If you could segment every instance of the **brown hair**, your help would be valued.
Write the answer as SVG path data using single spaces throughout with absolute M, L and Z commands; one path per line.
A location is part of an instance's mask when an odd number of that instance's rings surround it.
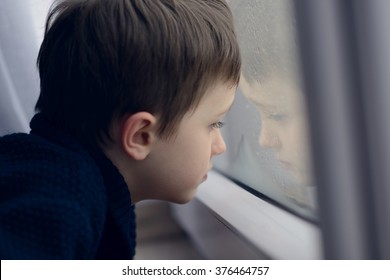
M 65 0 L 54 3 L 48 16 L 44 39 L 40 49 L 37 62 L 41 80 L 41 91 L 35 110 L 42 112 L 51 122 L 71 132 L 84 141 L 95 143 L 109 137 L 109 127 L 113 119 L 129 113 L 146 111 L 160 116 L 159 131 L 161 136 L 168 137 L 174 133 L 178 123 L 186 112 L 196 107 L 208 88 L 214 85 L 216 81 L 231 82 L 233 87 L 239 81 L 241 60 L 234 30 L 231 12 L 224 0 Z

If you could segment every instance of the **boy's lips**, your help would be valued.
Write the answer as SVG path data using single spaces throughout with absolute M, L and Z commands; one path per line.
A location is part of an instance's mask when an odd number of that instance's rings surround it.
M 292 164 L 286 161 L 280 160 L 278 160 L 281 164 L 283 168 L 288 169 L 286 170 L 291 170 L 292 168 Z
M 203 178 L 204 181 L 207 180 L 208 176 L 208 172 L 210 172 L 212 168 L 211 166 L 206 173 Z

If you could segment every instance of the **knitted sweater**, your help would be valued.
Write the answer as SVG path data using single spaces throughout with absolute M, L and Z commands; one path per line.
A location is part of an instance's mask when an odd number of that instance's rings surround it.
M 0 137 L 0 259 L 132 259 L 135 253 L 135 215 L 127 185 L 117 169 L 99 149 L 87 149 L 67 134 L 51 126 L 40 113 L 32 118 L 30 134 L 19 133 Z

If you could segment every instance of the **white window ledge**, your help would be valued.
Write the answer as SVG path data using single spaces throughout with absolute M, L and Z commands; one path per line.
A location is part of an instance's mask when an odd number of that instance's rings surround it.
M 257 251 L 259 251 L 269 258 L 274 259 L 322 259 L 321 235 L 319 228 L 315 225 L 291 213 L 257 197 L 240 187 L 230 180 L 214 171 L 211 171 L 206 182 L 200 185 L 194 202 L 184 205 L 174 205 L 175 215 L 183 226 L 196 240 L 197 245 L 202 247 L 201 243 L 206 240 L 205 231 L 198 231 L 204 222 L 204 215 L 197 215 L 193 212 L 198 210 L 191 205 L 195 203 L 204 207 L 213 213 L 215 218 L 232 232 L 238 238 L 243 239 L 244 243 L 249 244 Z M 215 240 L 207 245 L 203 247 L 209 247 L 209 244 L 213 244 L 221 248 L 228 246 L 230 242 L 223 239 L 223 244 L 217 244 L 219 239 L 222 243 L 222 240 L 218 234 L 213 234 Z M 235 258 L 236 254 L 231 256 L 225 256 L 228 258 Z

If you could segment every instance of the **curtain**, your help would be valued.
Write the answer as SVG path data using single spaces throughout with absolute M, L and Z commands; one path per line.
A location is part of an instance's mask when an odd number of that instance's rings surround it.
M 36 65 L 36 60 L 39 48 L 44 32 L 44 25 L 48 10 L 52 0 L 1 0 L 0 3 L 0 136 L 6 134 L 16 132 L 27 132 L 29 129 L 29 122 L 34 113 L 34 108 L 39 92 L 39 80 L 38 71 Z

